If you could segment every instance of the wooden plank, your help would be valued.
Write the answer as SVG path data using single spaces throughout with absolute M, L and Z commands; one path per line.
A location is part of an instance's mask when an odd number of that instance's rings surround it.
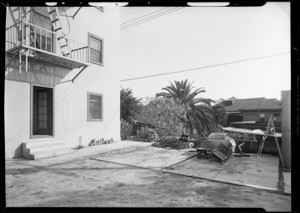
M 280 133 L 275 133 L 274 135 L 272 134 L 267 134 L 263 132 L 261 133 L 257 131 L 253 130 L 245 129 L 238 128 L 228 127 L 223 127 L 221 128 L 225 131 L 237 132 L 239 133 L 252 134 L 264 136 L 273 137 L 280 137 L 283 135 Z

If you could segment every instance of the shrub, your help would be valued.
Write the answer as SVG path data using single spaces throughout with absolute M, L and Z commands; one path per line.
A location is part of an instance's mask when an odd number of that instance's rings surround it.
M 157 134 L 161 136 L 171 135 L 178 136 L 182 134 L 184 127 L 184 122 L 182 121 L 185 117 L 184 107 L 179 101 L 175 99 L 165 98 L 156 98 L 148 103 L 147 105 L 143 106 L 141 112 L 135 115 L 135 119 L 143 123 L 150 124 L 156 127 Z
M 132 127 L 129 123 L 124 120 L 121 119 L 121 140 L 126 140 L 128 135 L 129 137 L 132 131 Z
M 146 127 L 141 127 L 141 128 L 137 130 L 137 138 L 138 138 L 149 141 L 154 141 L 155 139 L 155 131 L 153 129 Z

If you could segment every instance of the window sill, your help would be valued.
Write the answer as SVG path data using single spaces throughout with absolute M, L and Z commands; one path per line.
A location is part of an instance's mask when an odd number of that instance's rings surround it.
M 102 122 L 104 120 L 102 119 L 89 119 L 86 121 L 91 122 Z
M 54 136 L 52 135 L 33 135 L 32 134 L 31 139 L 35 139 L 48 138 L 54 138 Z

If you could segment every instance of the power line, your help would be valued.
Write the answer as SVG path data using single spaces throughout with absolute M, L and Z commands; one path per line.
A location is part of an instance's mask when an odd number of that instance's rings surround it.
M 158 74 L 145 76 L 133 78 L 125 79 L 119 81 L 123 82 L 126 81 L 137 80 L 141 79 L 154 77 L 166 75 L 175 74 L 179 73 L 186 72 L 203 69 L 215 67 L 227 65 L 231 64 L 244 62 L 249 61 L 256 60 L 264 58 L 272 57 L 285 54 L 289 54 L 291 52 L 283 52 L 285 53 L 280 53 L 272 55 L 265 56 L 249 59 L 240 60 L 236 61 L 223 63 L 212 65 L 201 67 L 188 69 L 176 71 L 165 73 Z
M 151 16 L 143 18 L 139 18 L 139 20 L 132 21 L 131 23 L 121 24 L 121 26 L 122 28 L 127 27 L 130 25 L 133 25 L 134 24 L 142 21 L 153 17 L 161 14 L 172 10 L 176 9 L 178 8 L 172 8 L 168 9 L 164 11 L 154 14 L 151 15 Z
M 183 6 L 182 8 L 178 8 L 172 9 L 172 12 L 171 10 L 162 12 L 164 14 L 157 14 L 151 17 L 149 17 L 140 21 L 134 22 L 136 23 L 129 24 L 123 27 L 121 27 L 121 30 L 123 30 L 137 25 L 151 20 L 168 14 L 184 8 Z
M 137 21 L 133 23 L 127 24 L 126 26 L 122 26 L 121 29 L 121 30 L 129 28 L 142 23 L 146 22 L 159 17 L 163 16 L 181 9 L 184 9 L 182 8 L 172 8 L 172 9 L 165 11 L 162 12 L 154 15 L 150 17 L 145 18 L 141 20 Z
M 150 15 L 157 12 L 168 8 L 169 7 L 165 7 L 165 8 L 160 9 L 156 11 L 154 11 L 150 13 L 144 15 L 133 19 L 125 22 L 120 24 L 122 25 L 120 26 L 125 25 L 126 25 L 126 23 L 132 22 L 143 17 Z

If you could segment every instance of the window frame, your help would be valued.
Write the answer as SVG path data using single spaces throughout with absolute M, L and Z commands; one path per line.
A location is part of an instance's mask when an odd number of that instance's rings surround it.
M 103 66 L 103 57 L 104 43 L 104 39 L 100 38 L 100 37 L 93 34 L 89 32 L 88 33 L 88 44 L 89 48 L 88 55 L 88 61 L 91 63 L 98 65 Z M 101 48 L 100 52 L 101 58 L 101 62 L 93 61 L 91 59 L 91 49 L 96 50 L 94 51 L 98 51 L 98 50 L 91 48 L 90 45 L 91 37 L 93 37 L 95 39 L 100 41 L 101 43 Z
M 48 86 L 36 84 L 30 84 L 30 139 L 49 138 L 54 138 L 55 136 L 55 97 L 55 88 L 51 86 Z M 51 103 L 52 101 L 51 112 L 51 126 L 52 124 L 51 130 L 51 134 L 35 134 L 34 131 L 34 112 L 35 114 L 33 107 L 34 109 L 34 87 L 36 87 L 50 89 L 52 90 L 52 98 Z
M 102 122 L 103 120 L 103 94 L 99 93 L 89 92 L 87 92 L 87 121 L 90 122 Z M 101 96 L 99 97 L 101 97 L 100 106 L 100 119 L 96 118 L 91 118 L 90 115 L 90 99 L 91 95 Z

